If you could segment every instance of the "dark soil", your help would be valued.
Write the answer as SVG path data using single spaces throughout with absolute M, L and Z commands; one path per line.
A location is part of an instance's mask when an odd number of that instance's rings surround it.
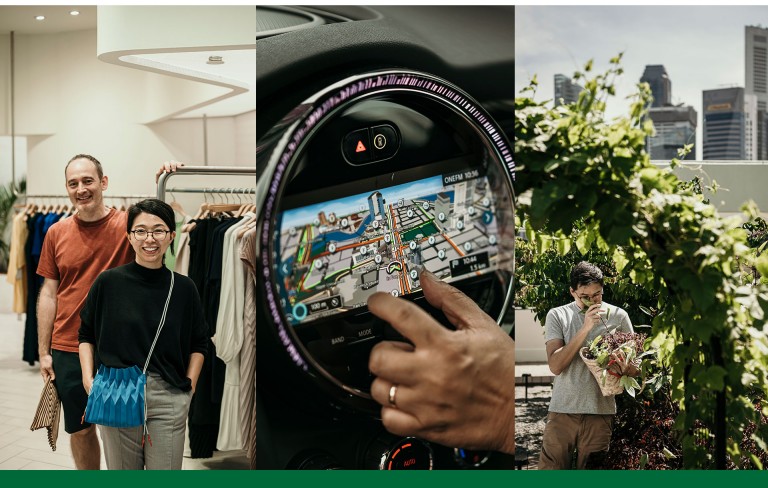
M 538 464 L 543 433 L 552 390 L 552 386 L 529 386 L 526 399 L 525 388 L 518 386 L 515 391 L 516 397 L 515 435 L 516 441 L 516 458 L 518 462 L 527 463 L 522 465 L 522 469 L 536 469 Z

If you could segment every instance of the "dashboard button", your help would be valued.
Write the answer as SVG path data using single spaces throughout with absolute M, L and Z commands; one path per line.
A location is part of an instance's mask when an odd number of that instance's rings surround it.
M 399 143 L 397 133 L 395 129 L 390 125 L 379 125 L 371 128 L 372 147 L 373 153 L 373 159 L 377 161 L 390 158 L 398 151 Z
M 372 152 L 368 128 L 356 130 L 350 133 L 345 137 L 342 143 L 342 151 L 346 160 L 352 164 L 370 162 L 372 158 Z

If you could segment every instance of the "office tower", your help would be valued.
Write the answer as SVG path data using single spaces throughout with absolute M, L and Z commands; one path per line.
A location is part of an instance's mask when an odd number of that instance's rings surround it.
M 554 76 L 555 106 L 574 103 L 578 101 L 578 97 L 581 92 L 585 89 L 577 84 L 572 82 L 572 80 L 564 75 L 560 74 L 555 74 Z
M 757 99 L 757 151 L 755 159 L 768 160 L 768 119 L 768 29 L 754 26 L 745 26 L 745 93 L 755 95 Z
M 450 196 L 445 192 L 440 192 L 437 196 L 435 202 L 434 215 L 438 216 L 442 213 L 446 218 L 450 215 L 451 205 L 450 200 Z
M 696 144 L 697 111 L 691 106 L 669 106 L 667 107 L 651 107 L 648 114 L 654 125 L 656 135 L 648 138 L 647 145 L 648 151 L 652 160 L 669 161 L 674 158 L 678 157 L 678 151 L 686 144 Z M 691 150 L 683 159 L 691 160 L 695 159 L 695 151 Z
M 703 160 L 748 160 L 755 157 L 757 150 L 757 96 L 744 93 L 746 89 L 739 87 L 703 91 L 704 126 L 703 155 Z
M 671 92 L 672 94 L 671 81 L 663 65 L 646 65 L 644 72 L 640 80 L 642 82 L 647 82 L 650 86 L 653 98 L 652 107 L 663 107 L 671 105 Z
M 379 192 L 375 190 L 368 198 L 370 215 L 375 218 L 383 218 L 386 212 L 385 211 L 383 195 Z

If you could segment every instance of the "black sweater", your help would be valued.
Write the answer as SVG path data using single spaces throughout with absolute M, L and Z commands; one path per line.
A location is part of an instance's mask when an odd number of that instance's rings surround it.
M 134 262 L 101 273 L 92 285 L 81 313 L 81 325 L 79 331 L 79 342 L 95 344 L 96 365 L 101 363 L 107 366 L 122 368 L 134 365 L 143 368 L 162 315 L 170 284 L 170 272 L 167 268 L 149 269 Z M 160 374 L 162 378 L 172 385 L 186 391 L 191 389 L 190 380 L 185 376 L 191 354 L 195 352 L 207 354 L 208 328 L 204 319 L 199 295 L 193 282 L 188 277 L 175 273 L 174 290 L 169 304 L 165 324 L 157 342 L 147 371 Z

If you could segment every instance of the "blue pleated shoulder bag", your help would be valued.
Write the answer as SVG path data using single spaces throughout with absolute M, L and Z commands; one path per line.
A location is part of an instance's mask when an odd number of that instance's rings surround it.
M 166 316 L 174 285 L 174 275 L 171 270 L 171 280 L 169 292 L 158 328 L 143 369 L 135 365 L 127 368 L 113 368 L 101 364 L 94 379 L 88 399 L 84 416 L 84 421 L 95 424 L 118 428 L 144 426 L 143 445 L 145 437 L 150 439 L 146 424 L 147 417 L 146 410 L 146 372 L 157 341 L 165 322 Z

